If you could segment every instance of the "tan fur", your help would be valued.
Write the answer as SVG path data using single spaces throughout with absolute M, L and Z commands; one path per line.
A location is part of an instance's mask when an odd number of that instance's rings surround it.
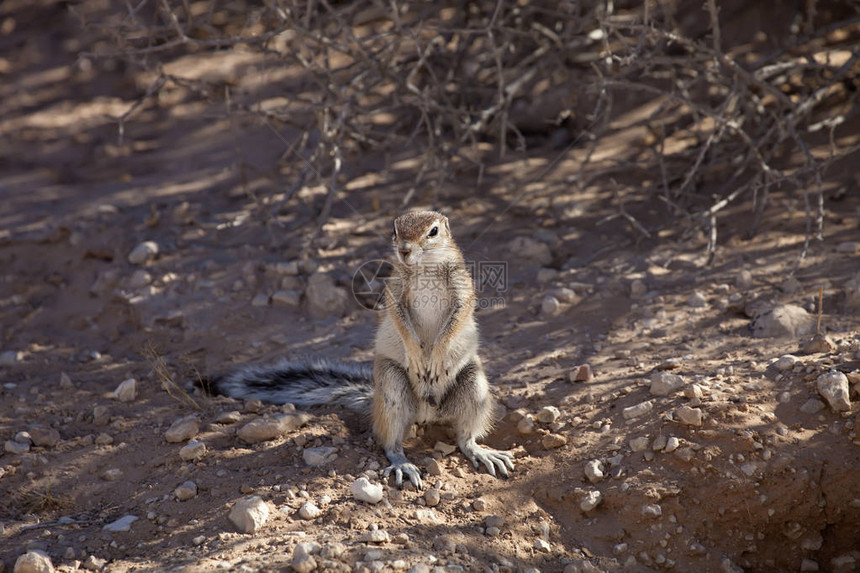
M 476 467 L 483 463 L 493 476 L 498 472 L 505 476 L 513 467 L 510 453 L 486 449 L 475 443 L 491 429 L 494 405 L 478 353 L 478 332 L 473 313 L 475 294 L 463 257 L 451 234 L 448 219 L 433 210 L 406 213 L 395 220 L 393 237 L 394 273 L 386 285 L 386 309 L 376 335 L 374 375 L 373 425 L 375 434 L 392 464 L 385 472 L 394 471 L 397 483 L 401 484 L 404 473 L 416 487 L 421 487 L 420 471 L 403 455 L 402 442 L 412 423 L 439 422 L 450 423 L 456 431 L 459 448 Z

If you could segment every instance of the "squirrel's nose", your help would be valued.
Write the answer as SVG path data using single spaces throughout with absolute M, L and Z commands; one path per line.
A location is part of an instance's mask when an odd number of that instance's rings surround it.
M 412 251 L 412 249 L 410 248 L 401 248 L 400 247 L 399 252 L 402 258 L 408 258 Z

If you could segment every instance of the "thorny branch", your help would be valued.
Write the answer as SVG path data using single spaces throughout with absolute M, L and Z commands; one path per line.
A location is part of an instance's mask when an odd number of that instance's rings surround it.
M 602 0 L 574 2 L 479 0 L 449 8 L 411 0 L 359 0 L 342 4 L 326 0 L 268 0 L 263 3 L 169 0 L 126 0 L 113 19 L 99 24 L 111 47 L 81 57 L 120 59 L 156 74 L 147 91 L 118 121 L 120 133 L 137 110 L 167 86 L 184 88 L 194 97 L 212 100 L 226 99 L 227 88 L 165 71 L 168 65 L 185 54 L 234 50 L 259 54 L 259 69 L 301 69 L 301 81 L 291 83 L 286 103 L 263 106 L 263 95 L 233 93 L 229 112 L 264 121 L 271 127 L 292 126 L 304 134 L 285 151 L 282 169 L 291 182 L 280 198 L 272 200 L 272 216 L 282 212 L 303 186 L 323 186 L 328 190 L 314 222 L 324 224 L 336 197 L 343 194 L 353 158 L 367 152 L 421 159 L 401 205 L 437 193 L 456 168 L 472 169 L 480 180 L 492 161 L 504 161 L 506 150 L 520 152 L 553 144 L 564 153 L 589 141 L 581 169 L 585 174 L 603 135 L 611 132 L 618 101 L 656 104 L 652 113 L 638 123 L 656 136 L 647 155 L 631 153 L 623 160 L 655 173 L 656 185 L 632 192 L 655 194 L 675 216 L 707 232 L 709 261 L 717 248 L 717 224 L 723 210 L 749 198 L 758 222 L 773 190 L 801 193 L 806 207 L 807 233 L 802 261 L 811 238 L 821 238 L 824 219 L 822 180 L 826 167 L 857 149 L 837 143 L 836 129 L 857 113 L 857 64 L 860 53 L 860 15 L 836 2 L 806 2 L 791 27 L 781 30 L 779 50 L 760 48 L 758 60 L 742 50 L 722 22 L 729 10 L 714 0 L 700 0 L 696 6 L 708 32 L 685 30 L 662 2 L 628 2 L 623 10 Z M 823 126 L 829 129 L 830 156 L 813 155 L 809 142 Z M 643 237 L 653 235 L 624 209 L 617 215 L 629 221 Z M 785 159 L 792 155 L 804 157 L 802 166 Z

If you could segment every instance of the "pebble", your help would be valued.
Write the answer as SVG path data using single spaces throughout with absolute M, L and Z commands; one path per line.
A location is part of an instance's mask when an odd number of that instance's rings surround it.
M 269 506 L 258 496 L 250 496 L 239 500 L 233 506 L 229 514 L 229 519 L 240 532 L 245 533 L 254 533 L 260 529 L 265 523 L 269 516 Z
M 115 532 L 126 532 L 130 530 L 133 523 L 138 520 L 138 517 L 133 515 L 126 515 L 104 526 L 102 529 L 106 531 Z
M 541 306 L 541 315 L 550 318 L 558 316 L 563 310 L 560 301 L 553 296 L 547 295 L 542 299 Z
M 424 563 L 416 563 L 413 567 L 409 569 L 408 573 L 431 573 L 430 566 Z
M 795 356 L 790 354 L 787 354 L 780 357 L 772 364 L 775 369 L 779 372 L 784 372 L 793 368 L 800 360 Z
M 585 463 L 584 474 L 591 483 L 598 483 L 604 478 L 603 465 L 599 460 L 595 459 Z
M 604 573 L 604 570 L 596 566 L 586 559 L 575 559 L 564 568 L 563 573 Z M 630 569 L 630 566 L 625 566 L 625 570 Z M 635 559 L 632 565 L 635 565 Z
M 842 242 L 838 244 L 835 249 L 837 253 L 843 253 L 854 254 L 860 252 L 860 242 L 852 241 L 847 242 Z
M 196 546 L 200 546 L 201 545 L 205 542 L 207 538 L 203 535 L 195 536 L 192 540 L 192 544 Z
M 127 283 L 128 288 L 133 289 L 138 289 L 149 285 L 152 281 L 152 275 L 143 269 L 137 269 L 132 274 Z
M 390 542 L 390 536 L 387 531 L 380 529 L 376 529 L 368 532 L 359 537 L 358 541 L 367 543 L 382 544 Z
M 383 490 L 379 485 L 371 483 L 366 477 L 359 477 L 350 487 L 350 492 L 356 500 L 374 504 L 379 503 L 383 497 Z
M 641 512 L 644 517 L 652 518 L 656 518 L 662 516 L 662 507 L 658 504 L 642 504 Z
M 819 571 L 819 566 L 818 562 L 808 558 L 804 558 L 801 563 L 800 570 L 802 572 L 814 572 Z
M 653 408 L 653 402 L 649 401 L 647 401 L 622 409 L 622 415 L 625 419 L 630 420 L 650 412 Z
M 472 502 L 472 508 L 476 511 L 485 511 L 487 507 L 486 501 L 480 498 L 476 499 Z
M 314 467 L 323 465 L 331 462 L 337 458 L 337 448 L 330 446 L 322 446 L 320 447 L 305 448 L 302 454 L 303 460 L 306 465 Z
M 89 555 L 82 565 L 84 569 L 92 571 L 101 571 L 107 564 L 107 560 L 102 558 L 97 557 L 93 555 Z
M 74 385 L 71 380 L 69 376 L 64 372 L 62 372 L 60 378 L 59 387 L 62 389 L 73 389 Z
M 504 518 L 495 514 L 488 516 L 484 519 L 484 526 L 488 528 L 493 527 L 500 529 L 504 526 L 505 523 Z
M 96 446 L 106 446 L 112 444 L 114 441 L 113 437 L 106 433 L 102 432 L 95 438 L 94 442 Z
M 117 481 L 123 477 L 123 473 L 121 469 L 117 468 L 111 468 L 104 471 L 100 476 L 102 480 L 109 481 Z
M 321 515 L 322 511 L 317 505 L 310 501 L 306 501 L 298 510 L 298 515 L 303 519 L 307 520 L 311 520 L 315 519 Z
M 801 347 L 801 351 L 806 354 L 827 353 L 833 352 L 836 348 L 835 343 L 826 335 L 818 333 L 802 343 Z
M 435 507 L 440 503 L 441 499 L 441 493 L 438 489 L 434 488 L 430 488 L 425 492 L 424 497 L 427 506 L 431 507 Z
M 457 450 L 456 446 L 439 441 L 437 441 L 434 446 L 434 451 L 440 452 L 443 456 L 447 456 L 453 453 Z
M 301 301 L 301 292 L 294 290 L 280 290 L 273 293 L 271 297 L 272 303 L 276 306 L 283 306 L 293 308 L 299 308 Z
M 320 556 L 326 559 L 336 559 L 342 556 L 347 551 L 347 547 L 345 544 L 338 542 L 330 542 L 321 547 Z
M 305 413 L 290 413 L 280 414 L 270 417 L 258 418 L 253 420 L 238 430 L 237 435 L 242 441 L 250 444 L 262 442 L 276 439 L 299 428 L 309 420 L 310 416 Z
M 198 490 L 197 486 L 195 482 L 189 480 L 184 482 L 174 490 L 174 494 L 179 501 L 185 501 L 196 497 Z
M 700 291 L 695 291 L 687 298 L 686 302 L 687 306 L 695 308 L 701 308 L 707 306 L 707 299 Z
M 799 409 L 802 413 L 809 414 L 816 414 L 825 407 L 824 403 L 819 400 L 815 398 L 809 398 Z
M 549 266 L 553 260 L 553 256 L 550 247 L 546 244 L 530 237 L 517 237 L 509 243 L 508 248 L 512 256 L 519 258 L 544 267 Z
M 244 412 L 249 413 L 258 413 L 263 409 L 263 404 L 261 400 L 257 398 L 249 398 L 244 403 Z
M 534 541 L 534 549 L 539 552 L 545 553 L 549 553 L 551 550 L 551 545 L 544 539 L 539 538 Z
M 206 452 L 206 445 L 203 443 L 196 440 L 191 440 L 179 450 L 180 457 L 183 461 L 190 462 L 196 462 L 202 459 Z
M 98 405 L 93 408 L 93 424 L 100 426 L 106 426 L 110 421 L 110 416 L 109 411 L 107 407 L 103 405 Z
M 629 442 L 630 447 L 633 452 L 641 452 L 649 449 L 650 443 L 650 438 L 642 436 L 637 438 L 631 439 Z
M 693 400 L 700 400 L 704 397 L 704 392 L 702 386 L 694 383 L 684 387 L 683 393 L 686 398 Z
M 195 415 L 190 415 L 174 421 L 168 430 L 164 434 L 166 441 L 173 443 L 184 442 L 197 435 L 200 428 L 200 419 Z
M 535 432 L 535 422 L 533 414 L 527 414 L 518 421 L 517 427 L 517 431 L 522 435 L 529 435 Z
M 136 246 L 128 255 L 128 260 L 131 264 L 140 265 L 148 263 L 156 257 L 159 252 L 159 248 L 158 244 L 152 241 L 144 241 Z
M 223 412 L 218 415 L 215 421 L 219 424 L 233 424 L 239 422 L 241 419 L 241 413 L 238 411 L 229 411 L 227 412 Z
M 115 399 L 121 402 L 131 402 L 137 397 L 137 381 L 133 377 L 120 383 L 114 392 Z
M 653 451 L 661 451 L 666 447 L 667 443 L 667 438 L 663 434 L 659 434 L 654 440 L 651 447 Z
M 680 447 L 680 440 L 676 437 L 672 436 L 667 439 L 665 448 L 663 452 L 670 453 L 676 450 Z
M 254 307 L 261 307 L 269 305 L 269 294 L 261 293 L 254 296 L 251 301 L 251 305 Z
M 5 441 L 4 448 L 5 452 L 12 454 L 21 455 L 30 451 L 30 443 L 23 443 L 12 440 Z
M 701 426 L 703 423 L 703 413 L 701 409 L 697 408 L 693 408 L 686 406 L 681 406 L 676 411 L 676 416 L 681 423 L 692 426 Z
M 308 309 L 314 317 L 335 316 L 343 316 L 348 309 L 351 297 L 346 290 L 336 285 L 334 279 L 328 275 L 320 272 L 316 272 L 309 277 L 305 293 Z
M 560 411 L 557 407 L 553 406 L 545 406 L 537 413 L 536 418 L 538 421 L 545 424 L 549 424 L 556 421 L 561 415 Z
M 296 556 L 295 553 L 292 562 L 292 569 L 298 573 L 309 573 L 317 568 L 317 563 L 313 556 L 309 555 Z
M 580 504 L 580 507 L 583 512 L 588 512 L 594 509 L 601 503 L 602 499 L 602 493 L 597 490 L 585 492 Z
M 647 292 L 647 287 L 645 283 L 640 279 L 634 279 L 630 285 L 630 298 L 637 299 L 643 297 Z
M 814 330 L 816 319 L 804 309 L 795 305 L 786 304 L 777 306 L 759 314 L 752 320 L 751 327 L 754 337 L 759 338 L 797 337 L 807 334 Z
M 9 366 L 14 365 L 20 362 L 23 358 L 23 353 L 19 351 L 5 351 L 0 354 L 0 365 L 5 366 Z
M 747 270 L 740 270 L 735 277 L 734 284 L 738 290 L 747 290 L 752 287 L 753 278 L 751 272 Z
M 14 565 L 13 573 L 53 573 L 55 569 L 49 556 L 41 550 L 31 550 L 18 557 Z
M 544 436 L 541 442 L 545 449 L 553 449 L 561 447 L 567 444 L 567 438 L 560 434 L 555 434 L 551 433 Z
M 651 378 L 650 393 L 655 396 L 667 396 L 674 393 L 684 386 L 684 380 L 681 376 L 664 371 L 659 371 L 652 374 Z
M 589 382 L 594 379 L 594 375 L 593 370 L 590 364 L 584 364 L 579 366 L 575 373 L 571 372 L 570 378 L 572 382 Z
M 50 427 L 37 424 L 28 426 L 28 432 L 33 445 L 40 447 L 55 447 L 60 441 L 60 434 L 58 430 Z
M 432 458 L 428 458 L 425 463 L 426 470 L 429 475 L 438 476 L 442 475 L 442 467 L 436 459 Z
M 841 372 L 832 369 L 830 372 L 821 375 L 817 378 L 816 385 L 818 391 L 825 399 L 832 409 L 837 413 L 847 411 L 851 409 L 848 378 Z

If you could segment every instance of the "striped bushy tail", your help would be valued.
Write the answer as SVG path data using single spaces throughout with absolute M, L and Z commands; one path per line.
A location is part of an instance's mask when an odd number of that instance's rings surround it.
M 319 359 L 302 360 L 282 360 L 273 364 L 244 366 L 230 373 L 210 380 L 206 386 L 209 391 L 239 399 L 258 399 L 266 403 L 279 404 L 292 403 L 301 408 L 318 405 L 338 405 L 369 416 L 372 405 L 372 369 L 368 365 Z

